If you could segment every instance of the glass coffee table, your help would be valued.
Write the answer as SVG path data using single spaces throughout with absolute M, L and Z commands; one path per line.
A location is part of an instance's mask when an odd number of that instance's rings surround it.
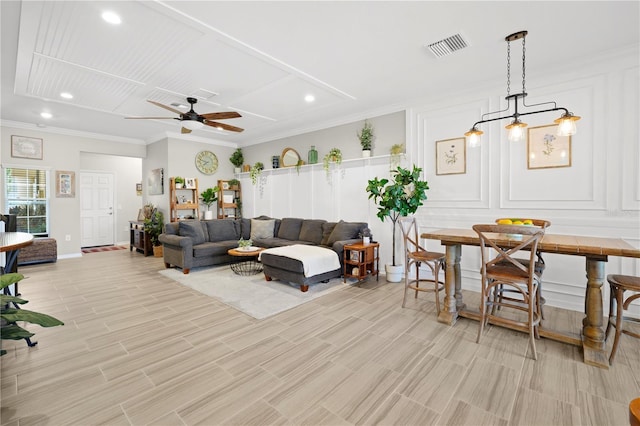
M 230 265 L 233 272 L 239 275 L 244 275 L 244 276 L 257 274 L 263 271 L 262 265 L 258 260 L 259 253 L 264 250 L 264 248 L 251 246 L 253 247 L 241 248 L 236 248 L 228 250 L 229 255 L 238 258 L 235 262 Z

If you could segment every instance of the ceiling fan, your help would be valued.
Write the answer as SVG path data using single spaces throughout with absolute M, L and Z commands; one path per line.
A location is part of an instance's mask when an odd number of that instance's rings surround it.
M 191 107 L 188 112 L 184 112 L 152 100 L 147 101 L 162 108 L 166 109 L 179 115 L 179 118 L 173 117 L 124 117 L 127 119 L 174 119 L 182 121 L 182 128 L 181 133 L 189 133 L 206 125 L 220 129 L 235 132 L 242 132 L 244 129 L 215 121 L 212 120 L 237 118 L 242 116 L 238 113 L 233 111 L 208 113 L 204 114 L 199 114 L 194 111 L 193 105 L 197 103 L 197 99 L 192 97 L 186 97 Z

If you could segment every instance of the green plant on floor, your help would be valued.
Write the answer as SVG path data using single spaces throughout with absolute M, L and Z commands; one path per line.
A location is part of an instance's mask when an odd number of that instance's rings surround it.
M 201 198 L 203 205 L 204 203 L 207 207 L 207 211 L 209 211 L 210 207 L 217 201 L 218 197 L 219 187 L 215 186 L 217 187 L 212 187 L 208 188 L 200 194 L 200 200 Z
M 336 148 L 332 148 L 323 158 L 323 168 L 328 175 L 330 164 L 333 163 L 340 164 L 342 161 L 342 154 L 340 149 Z
M 256 184 L 261 173 L 264 168 L 264 164 L 261 162 L 256 162 L 251 168 L 250 173 L 250 177 L 253 185 L 255 185 Z
M 395 253 L 396 241 L 396 224 L 399 217 L 403 216 L 407 216 L 416 212 L 418 208 L 423 205 L 422 201 L 427 199 L 426 191 L 429 187 L 427 182 L 420 180 L 420 174 L 423 170 L 413 165 L 413 171 L 399 167 L 391 172 L 392 176 L 391 183 L 387 178 L 380 179 L 376 178 L 369 180 L 366 190 L 369 194 L 368 198 L 373 200 L 378 206 L 377 216 L 382 222 L 388 217 L 393 222 L 392 257 L 392 265 L 396 265 Z
M 20 326 L 16 323 L 22 321 L 37 324 L 43 327 L 51 327 L 65 324 L 61 321 L 48 315 L 24 309 L 10 308 L 11 304 L 18 304 L 22 305 L 28 303 L 28 301 L 15 296 L 0 294 L 0 317 L 2 324 L 0 325 L 1 339 L 6 340 L 15 340 L 28 339 L 35 335 Z M 0 276 L 0 290 L 4 291 L 3 289 L 24 279 L 24 275 L 17 273 L 9 273 Z M 0 348 L 0 356 L 5 355 L 7 351 Z
M 230 162 L 234 165 L 234 167 L 238 168 L 242 167 L 244 160 L 244 158 L 243 153 L 241 148 L 237 148 L 233 153 L 230 158 Z
M 371 150 L 374 136 L 373 132 L 373 128 L 371 124 L 365 119 L 364 125 L 361 131 L 357 134 L 361 144 L 362 150 Z
M 159 235 L 163 233 L 164 223 L 164 217 L 162 212 L 156 209 L 155 209 L 152 214 L 150 218 L 144 220 L 144 232 L 148 235 L 152 245 L 157 247 L 161 245 L 158 239 Z

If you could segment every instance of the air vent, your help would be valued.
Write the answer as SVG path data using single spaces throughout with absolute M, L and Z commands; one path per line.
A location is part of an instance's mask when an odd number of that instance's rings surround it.
M 443 57 L 448 55 L 456 51 L 467 47 L 468 45 L 466 41 L 463 38 L 461 34 L 456 34 L 442 40 L 426 45 L 427 48 L 437 57 Z

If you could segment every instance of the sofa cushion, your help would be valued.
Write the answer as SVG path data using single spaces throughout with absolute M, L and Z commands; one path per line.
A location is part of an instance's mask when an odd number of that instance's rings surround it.
M 249 218 L 242 218 L 241 220 L 240 218 L 241 230 L 241 235 L 243 239 L 247 240 L 251 238 L 251 219 Z
M 322 242 L 323 234 L 323 224 L 327 222 L 324 220 L 304 220 L 301 227 L 299 236 L 299 240 L 306 241 L 310 242 L 314 244 L 319 244 Z
M 236 248 L 238 242 L 230 240 L 229 241 L 207 242 L 198 245 L 193 248 L 193 256 L 197 258 L 226 255 L 229 249 Z
M 320 244 L 326 246 L 328 245 L 328 241 L 337 223 L 333 222 L 326 222 L 322 224 L 322 228 L 323 232 L 322 239 Z
M 203 243 L 207 240 L 202 223 L 198 220 L 185 220 L 179 221 L 178 230 L 178 234 L 181 236 L 190 237 L 192 240 L 194 245 Z
M 251 229 L 250 238 L 253 240 L 257 239 L 272 238 L 274 237 L 274 233 L 275 219 L 264 220 L 252 219 L 251 222 Z
M 331 246 L 337 241 L 348 240 L 357 238 L 361 227 L 360 223 L 345 222 L 341 220 L 341 221 L 337 223 L 335 227 L 331 233 L 327 242 L 327 246 Z
M 209 237 L 209 241 L 214 242 L 231 240 L 236 241 L 240 239 L 240 231 L 237 222 L 233 219 L 216 219 L 214 220 L 206 221 Z
M 282 218 L 281 221 L 280 226 L 278 230 L 277 237 L 288 240 L 298 240 L 300 233 L 301 228 L 304 220 L 300 218 Z

